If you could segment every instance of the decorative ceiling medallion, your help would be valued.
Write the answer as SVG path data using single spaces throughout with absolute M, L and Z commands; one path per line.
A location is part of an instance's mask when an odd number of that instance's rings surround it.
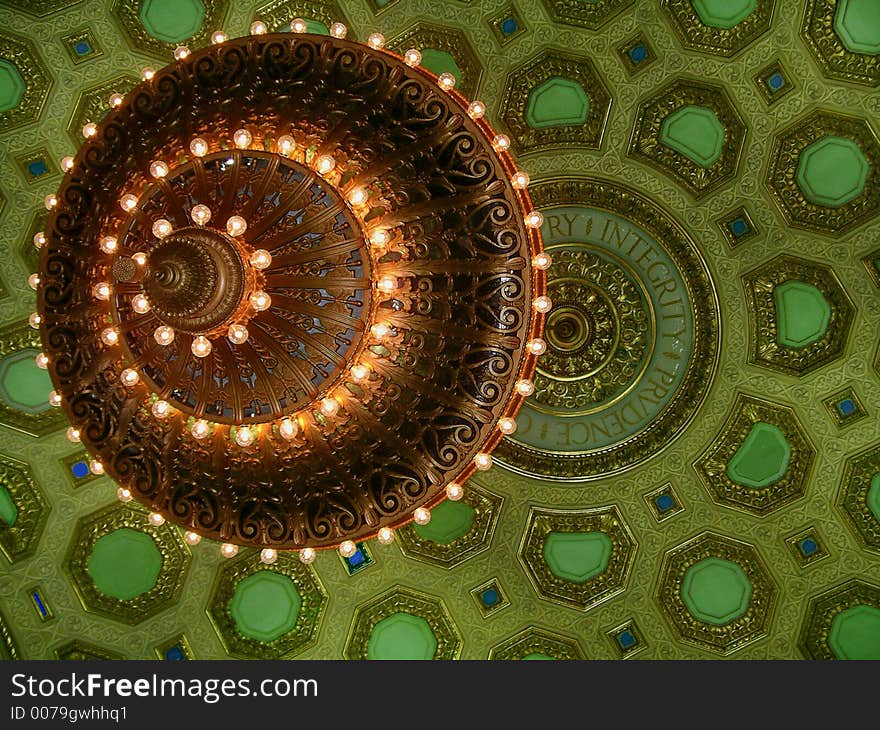
M 774 10 L 774 0 L 662 0 L 661 5 L 669 16 L 682 44 L 687 48 L 727 56 L 736 54 L 770 29 Z
M 505 661 L 516 660 L 582 660 L 586 658 L 576 638 L 565 636 L 553 631 L 531 626 L 508 638 L 491 648 L 488 659 Z
M 880 586 L 853 578 L 810 599 L 798 643 L 805 657 L 809 659 L 876 660 L 880 659 L 880 596 Z
M 580 0 L 542 0 L 551 19 L 557 22 L 584 27 L 595 31 L 616 15 L 633 4 L 634 0 L 591 0 L 587 3 Z
M 801 34 L 806 45 L 814 56 L 826 77 L 874 86 L 880 85 L 880 46 L 876 40 L 880 31 L 875 20 L 877 14 L 869 15 L 870 0 L 851 2 L 844 0 L 807 0 Z M 865 10 L 860 13 L 859 3 Z M 865 36 L 866 43 L 858 36 Z
M 450 75 L 436 76 L 419 66 L 420 52 L 408 50 L 405 58 L 381 49 L 385 39 L 374 33 L 366 46 L 344 39 L 345 26 L 333 24 L 333 37 L 302 33 L 306 21 L 296 20 L 293 33 L 270 34 L 257 22 L 251 36 L 231 40 L 215 33 L 214 44 L 194 53 L 178 47 L 176 64 L 148 74 L 126 97 L 116 94 L 104 121 L 84 125 L 85 143 L 77 156 L 63 160 L 67 173 L 57 195 L 46 198 L 53 214 L 35 242 L 41 249 L 41 273 L 34 276 L 44 351 L 38 358 L 53 378 L 52 405 L 63 406 L 73 426 L 68 433 L 92 454 L 92 468 L 120 482 L 119 499 L 137 499 L 152 509 L 151 520 L 168 519 L 198 536 L 222 540 L 227 557 L 241 544 L 264 548 L 264 562 L 274 562 L 277 549 L 304 549 L 301 560 L 314 560 L 314 548 L 339 546 L 342 553 L 366 537 L 393 540 L 392 527 L 431 519 L 427 509 L 454 494 L 476 470 L 490 468 L 492 452 L 530 392 L 547 310 L 540 214 L 532 210 L 527 175 L 518 171 L 507 151 L 511 142 L 484 121 L 485 105 L 463 99 Z
M 495 453 L 498 460 L 521 474 L 569 482 L 599 478 L 631 468 L 663 450 L 687 425 L 704 399 L 716 370 L 720 333 L 719 310 L 715 289 L 704 260 L 687 232 L 662 209 L 634 191 L 595 178 L 544 182 L 532 188 L 536 203 L 546 213 L 542 233 L 554 260 L 547 287 L 554 304 L 545 333 L 547 348 L 535 377 L 535 394 L 519 412 L 517 433 L 506 437 Z

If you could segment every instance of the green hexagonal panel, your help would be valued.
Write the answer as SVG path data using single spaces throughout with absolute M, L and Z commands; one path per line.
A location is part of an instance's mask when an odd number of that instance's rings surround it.
M 535 652 L 522 657 L 521 660 L 550 660 L 554 662 L 555 658 L 546 654 L 539 652 Z
M 778 426 L 763 422 L 758 422 L 753 425 L 744 441 L 727 464 L 727 475 L 734 483 L 756 489 L 764 489 L 779 481 L 787 473 L 792 454 L 791 447 L 783 432 Z
M 8 489 L 0 483 L 0 527 L 7 526 L 13 526 L 18 518 L 18 509 Z
M 420 538 L 441 544 L 447 544 L 467 534 L 473 523 L 476 511 L 469 505 L 462 501 L 447 501 L 441 503 L 431 511 L 431 521 L 425 525 L 415 525 L 414 529 Z
M 804 348 L 821 339 L 826 333 L 832 312 L 831 306 L 823 294 L 815 285 L 790 279 L 776 286 L 773 291 L 777 329 L 777 340 L 780 345 L 793 348 Z
M 876 520 L 880 523 L 880 473 L 874 475 L 871 481 L 866 500 L 867 505 L 869 510 Z
M 53 387 L 47 371 L 39 368 L 35 362 L 36 350 L 27 349 L 12 354 L 0 360 L 0 395 L 6 404 L 13 408 L 29 413 L 39 413 L 49 409 L 48 396 Z
M 800 156 L 795 177 L 796 183 L 808 201 L 816 205 L 833 208 L 838 208 L 860 196 L 865 188 L 869 170 L 869 164 L 861 148 L 852 139 L 831 135 L 826 135 L 806 147 Z
M 835 32 L 848 50 L 854 53 L 875 55 L 880 53 L 880 4 L 875 0 L 839 0 L 834 17 L 833 27 Z
M 437 639 L 429 624 L 424 618 L 404 612 L 398 612 L 378 622 L 374 627 L 370 635 L 367 646 L 367 658 L 371 660 L 433 660 L 437 647 Z
M 686 607 L 693 617 L 701 621 L 722 627 L 746 613 L 752 592 L 752 585 L 741 566 L 734 562 L 720 558 L 710 557 L 702 560 L 690 567 L 685 574 L 681 589 L 681 595 Z
M 302 599 L 293 581 L 287 576 L 267 570 L 261 570 L 240 581 L 236 587 L 229 609 L 239 631 L 244 637 L 268 642 L 276 640 L 293 629 L 296 623 L 302 603 Z
M 838 613 L 833 620 L 827 642 L 833 653 L 838 659 L 857 660 L 880 660 L 880 608 L 868 605 L 858 605 Z
M 139 18 L 144 27 L 150 35 L 159 40 L 174 43 L 184 41 L 197 33 L 201 27 L 205 17 L 205 7 L 201 0 L 144 0 L 139 13 Z
M 758 0 L 693 0 L 693 8 L 704 25 L 727 30 L 736 26 L 752 14 L 757 8 Z
M 20 102 L 25 89 L 25 85 L 20 73 L 14 64 L 5 59 L 0 58 L 0 112 L 5 112 L 15 108 Z
M 694 105 L 688 105 L 677 110 L 665 117 L 662 123 L 659 140 L 662 144 L 683 155 L 699 166 L 709 168 L 719 159 L 723 150 L 725 130 L 723 125 L 714 111 L 705 107 Z
M 532 90 L 529 96 L 525 117 L 529 126 L 536 129 L 569 125 L 582 125 L 586 122 L 590 108 L 590 99 L 581 84 L 571 79 L 555 76 L 547 80 Z
M 87 569 L 97 589 L 105 595 L 122 600 L 130 600 L 149 591 L 156 585 L 163 563 L 162 556 L 154 540 L 150 535 L 131 528 L 121 528 L 102 536 L 95 542 L 88 560 Z
M 453 75 L 459 85 L 463 77 L 463 73 L 457 62 L 449 52 L 431 48 L 426 48 L 422 50 L 422 58 L 421 65 L 438 76 L 443 73 L 447 72 Z
M 553 574 L 559 578 L 576 583 L 583 583 L 603 573 L 607 568 L 612 550 L 612 540 L 603 532 L 597 531 L 589 532 L 551 532 L 547 535 L 544 547 L 544 558 Z

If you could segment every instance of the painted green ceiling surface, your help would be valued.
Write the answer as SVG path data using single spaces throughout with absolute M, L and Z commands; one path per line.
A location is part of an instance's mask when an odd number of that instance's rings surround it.
M 880 24 L 875 0 L 471 0 L 0 0 L 0 596 L 0 656 L 30 658 L 559 658 L 880 658 Z M 64 419 L 45 402 L 50 382 L 34 362 L 40 339 L 27 322 L 35 300 L 26 278 L 37 267 L 33 239 L 47 219 L 43 199 L 60 184 L 60 158 L 76 150 L 84 123 L 101 120 L 112 92 L 126 93 L 144 68 L 169 62 L 175 45 L 203 46 L 216 28 L 242 35 L 256 18 L 279 30 L 299 16 L 317 33 L 342 20 L 358 39 L 380 30 L 392 49 L 422 48 L 426 67 L 454 73 L 463 92 L 486 103 L 490 120 L 508 135 L 545 217 L 543 234 L 555 260 L 549 275 L 554 306 L 534 395 L 491 470 L 468 484 L 462 501 L 438 507 L 430 524 L 402 528 L 392 545 L 362 544 L 350 559 L 325 551 L 309 567 L 287 553 L 267 567 L 251 549 L 225 559 L 213 543 L 188 544 L 178 527 L 149 524 L 144 508 L 117 501 L 117 485 L 91 470 L 83 448 L 66 440 Z

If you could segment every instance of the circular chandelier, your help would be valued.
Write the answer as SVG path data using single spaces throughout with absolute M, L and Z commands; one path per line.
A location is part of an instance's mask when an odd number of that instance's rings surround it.
M 34 242 L 41 250 L 39 273 L 30 277 L 39 299 L 31 324 L 40 330 L 44 350 L 36 359 L 52 378 L 51 404 L 63 407 L 71 423 L 67 436 L 90 451 L 92 472 L 109 474 L 119 485 L 118 497 L 146 504 L 154 525 L 167 520 L 183 527 L 191 545 L 206 537 L 219 541 L 227 557 L 243 546 L 258 547 L 268 563 L 282 550 L 297 550 L 304 563 L 313 560 L 317 548 L 336 547 L 346 556 L 364 539 L 392 542 L 394 529 L 412 520 L 424 524 L 439 501 L 461 498 L 468 477 L 491 466 L 493 448 L 516 427 L 514 416 L 530 394 L 548 309 L 540 213 L 531 208 L 527 175 L 514 165 L 507 136 L 496 134 L 484 117 L 486 107 L 457 93 L 453 76 L 423 69 L 419 50 L 390 53 L 377 33 L 364 44 L 349 40 L 338 22 L 327 36 L 307 34 L 297 19 L 290 33 L 271 33 L 258 21 L 246 37 L 231 39 L 217 31 L 211 46 L 192 53 L 180 46 L 172 64 L 161 70 L 145 69 L 142 83 L 124 97 L 114 93 L 105 120 L 85 125 L 82 149 L 61 161 L 66 173 L 58 193 L 46 199 L 51 218 Z

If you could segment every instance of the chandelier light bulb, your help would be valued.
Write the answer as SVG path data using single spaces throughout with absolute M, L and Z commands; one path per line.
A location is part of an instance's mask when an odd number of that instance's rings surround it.
M 226 33 L 221 30 L 217 30 L 212 33 L 211 37 L 211 41 L 214 45 L 224 43 L 227 39 Z
M 300 562 L 306 565 L 310 564 L 314 562 L 316 557 L 316 552 L 313 548 L 307 547 L 299 551 L 298 555 Z
M 454 75 L 448 72 L 444 72 L 439 76 L 437 81 L 438 85 L 441 89 L 445 91 L 449 91 L 453 89 L 456 83 L 456 80 Z
M 115 253 L 118 247 L 118 242 L 116 237 L 112 236 L 105 236 L 100 239 L 99 246 L 104 253 L 111 254 Z
M 368 201 L 369 195 L 368 191 L 362 187 L 356 187 L 349 193 L 348 198 L 349 203 L 355 207 L 364 205 Z
M 325 416 L 332 417 L 338 413 L 340 405 L 336 399 L 332 397 L 328 397 L 321 400 L 320 409 Z
M 381 33 L 375 32 L 368 37 L 368 44 L 373 48 L 378 50 L 384 47 L 385 43 L 385 38 Z
M 94 137 L 97 133 L 97 126 L 94 122 L 90 122 L 85 124 L 82 128 L 82 136 L 88 139 Z
M 139 293 L 132 298 L 132 309 L 139 314 L 144 314 L 148 312 L 151 306 L 149 300 L 146 295 Z
M 131 387 L 137 384 L 141 378 L 135 369 L 127 368 L 122 371 L 120 376 L 120 380 L 125 386 Z
M 474 463 L 478 471 L 485 471 L 490 469 L 492 465 L 492 458 L 490 454 L 483 452 L 479 452 L 474 459 Z
M 28 276 L 28 284 L 33 290 L 37 290 L 38 287 L 41 281 L 40 276 L 36 272 Z
M 191 210 L 190 214 L 193 221 L 196 225 L 203 226 L 211 219 L 211 211 L 209 207 L 203 204 L 196 204 Z
M 34 312 L 29 315 L 28 322 L 30 327 L 34 329 L 38 329 L 41 322 L 42 322 L 42 318 L 40 314 L 36 312 Z
M 306 21 L 301 18 L 295 18 L 291 23 L 291 28 L 292 32 L 297 33 L 305 33 L 307 29 Z
M 431 514 L 429 510 L 423 507 L 418 507 L 413 513 L 413 517 L 416 524 L 421 525 L 425 525 L 429 523 L 431 519 Z
M 145 81 L 149 81 L 153 79 L 155 75 L 155 70 L 149 67 L 145 67 L 141 72 L 141 78 Z
M 161 399 L 154 402 L 151 408 L 152 413 L 156 418 L 165 419 L 171 412 L 171 405 L 166 401 Z
M 96 475 L 100 475 L 104 474 L 105 470 L 103 464 L 99 460 L 93 459 L 89 461 L 89 469 L 91 473 Z
M 495 136 L 492 143 L 494 149 L 499 153 L 508 151 L 511 145 L 510 138 L 506 135 L 501 134 Z
M 404 60 L 407 65 L 411 67 L 415 67 L 419 65 L 422 61 L 422 53 L 418 50 L 413 48 L 406 51 L 404 55 Z
M 552 258 L 550 254 L 546 252 L 541 252 L 534 257 L 532 261 L 534 267 L 539 270 L 548 270 L 552 263 Z
M 267 268 L 271 265 L 272 257 L 270 253 L 263 249 L 257 249 L 250 255 L 250 262 L 253 267 L 258 270 L 263 270 Z
M 111 292 L 109 284 L 105 282 L 101 282 L 94 285 L 92 290 L 95 298 L 102 301 L 106 301 L 109 300 Z
M 34 235 L 33 239 L 33 245 L 38 249 L 42 248 L 46 242 L 46 237 L 44 231 L 39 231 Z
M 242 235 L 247 230 L 247 223 L 243 217 L 235 215 L 229 218 L 226 223 L 226 228 L 227 232 L 230 236 L 235 237 Z
M 109 98 L 109 103 L 111 107 L 116 108 L 122 105 L 124 99 L 123 95 L 117 93 L 113 93 Z
M 194 422 L 191 428 L 191 433 L 194 438 L 201 440 L 209 436 L 211 432 L 211 428 L 209 423 L 203 419 L 199 419 Z
M 66 172 L 70 171 L 74 165 L 74 158 L 70 155 L 63 157 L 61 161 L 61 165 L 62 169 Z
M 281 155 L 290 156 L 295 151 L 296 147 L 295 139 L 290 135 L 283 135 L 278 138 L 276 143 L 278 151 Z
M 53 390 L 49 392 L 48 400 L 49 404 L 54 407 L 60 407 L 62 401 L 62 397 L 57 391 Z
M 208 151 L 208 143 L 203 138 L 197 137 L 190 141 L 189 147 L 192 154 L 197 157 L 202 157 L 206 155 Z
M 136 207 L 138 202 L 137 197 L 131 194 L 126 194 L 121 197 L 119 203 L 123 211 L 127 212 L 131 212 Z
M 345 540 L 340 544 L 338 549 L 340 554 L 344 557 L 348 558 L 354 555 L 357 550 L 356 544 L 350 540 Z
M 165 522 L 165 518 L 160 514 L 156 512 L 151 512 L 148 517 L 148 520 L 150 524 L 157 527 L 163 525 Z
M 377 283 L 377 288 L 381 291 L 387 293 L 393 292 L 397 287 L 397 281 L 396 277 L 390 276 L 382 276 Z
M 48 368 L 48 364 L 49 360 L 47 355 L 41 351 L 35 358 L 35 363 L 37 367 L 44 370 Z
M 360 381 L 364 380 L 368 378 L 370 373 L 370 369 L 366 365 L 362 364 L 357 364 L 351 367 L 351 372 L 352 378 L 356 381 Z
M 516 390 L 519 395 L 523 397 L 530 397 L 534 392 L 535 388 L 533 382 L 527 379 L 522 379 L 517 381 L 516 386 Z
M 376 339 L 381 339 L 387 336 L 391 332 L 390 328 L 387 324 L 381 323 L 377 323 L 371 326 L 371 333 Z
M 347 28 L 345 24 L 338 22 L 334 22 L 330 27 L 329 31 L 331 36 L 336 38 L 341 39 L 345 38 L 347 34 Z
M 44 199 L 44 205 L 47 210 L 51 210 L 57 205 L 58 201 L 56 194 L 48 194 Z
M 132 255 L 132 259 L 138 266 L 142 266 L 146 263 L 147 259 L 146 253 L 142 252 L 138 252 Z
M 108 346 L 112 346 L 117 344 L 119 340 L 119 333 L 117 329 L 112 327 L 108 327 L 103 330 L 102 331 L 100 336 L 102 341 Z
M 152 226 L 152 232 L 156 237 L 161 239 L 169 235 L 173 229 L 172 224 L 166 219 L 157 219 Z
M 130 502 L 132 499 L 131 491 L 127 488 L 120 486 L 117 490 L 117 498 L 120 502 L 125 503 Z
M 67 427 L 66 435 L 68 440 L 73 443 L 78 443 L 81 441 L 80 430 L 73 426 Z
M 273 549 L 269 548 L 265 548 L 261 550 L 260 556 L 260 560 L 262 563 L 270 565 L 273 564 L 277 561 L 277 551 Z
M 379 529 L 377 535 L 377 539 L 380 544 L 386 545 L 391 544 L 394 540 L 394 534 L 393 530 L 387 527 L 383 527 Z
M 200 335 L 193 339 L 191 346 L 191 351 L 195 357 L 202 358 L 206 357 L 212 352 L 212 345 L 210 340 L 202 335 Z
M 525 190 L 528 186 L 530 182 L 530 178 L 528 174 L 522 171 L 519 171 L 512 176 L 511 181 L 513 188 L 517 190 Z
M 250 27 L 250 34 L 255 35 L 265 34 L 267 31 L 267 27 L 265 23 L 261 21 L 257 20 L 252 23 Z
M 516 421 L 512 418 L 508 417 L 504 417 L 498 420 L 498 425 L 499 429 L 503 434 L 507 435 L 511 434 L 515 432 L 517 427 Z
M 159 325 L 154 331 L 153 335 L 155 340 L 159 345 L 166 346 L 170 345 L 173 341 L 175 337 L 175 332 L 170 326 L 164 325 Z
M 239 549 L 238 546 L 230 543 L 223 543 L 220 548 L 221 555 L 225 558 L 231 558 L 238 554 Z
M 280 423 L 278 427 L 279 433 L 285 440 L 293 440 L 296 436 L 299 430 L 298 425 L 295 419 L 285 418 Z
M 238 445 L 242 447 L 247 447 L 253 444 L 256 437 L 253 429 L 247 426 L 241 426 L 236 429 L 235 440 Z
M 552 307 L 552 303 L 551 299 L 547 296 L 538 296 L 533 302 L 533 306 L 535 310 L 539 313 L 544 314 L 550 311 Z
M 239 129 L 234 133 L 233 138 L 234 144 L 240 149 L 245 149 L 249 147 L 253 140 L 252 134 L 247 129 Z
M 374 229 L 370 235 L 370 242 L 373 246 L 380 247 L 387 245 L 391 239 L 390 233 L 385 229 Z
M 252 294 L 249 301 L 252 308 L 257 312 L 265 311 L 267 309 L 271 306 L 271 298 L 265 291 L 257 291 Z
M 535 229 L 540 228 L 544 221 L 544 215 L 539 211 L 535 210 L 528 213 L 525 217 L 525 223 L 527 227 Z
M 449 500 L 454 501 L 458 501 L 463 497 L 464 491 L 461 485 L 453 482 L 447 485 L 446 490 L 446 495 Z
M 475 100 L 468 105 L 468 113 L 471 118 L 475 120 L 483 118 L 486 112 L 486 107 L 483 102 Z
M 336 161 L 334 157 L 330 155 L 321 155 L 316 158 L 315 165 L 317 171 L 322 175 L 326 175 L 333 171 L 336 166 Z
M 159 179 L 167 176 L 169 171 L 169 166 L 164 161 L 156 160 L 151 163 L 150 166 L 149 171 L 152 177 Z
M 234 344 L 242 344 L 247 341 L 249 334 L 246 326 L 239 324 L 231 324 L 227 331 L 227 338 Z
M 540 338 L 531 339 L 527 344 L 527 348 L 532 355 L 539 356 L 545 353 L 547 349 L 546 342 Z
M 184 539 L 186 543 L 190 546 L 194 546 L 200 543 L 202 539 L 200 535 L 194 532 L 190 531 L 186 531 L 184 535 Z
M 179 61 L 180 61 L 188 57 L 190 53 L 189 49 L 186 46 L 180 45 L 175 48 L 174 53 L 174 58 Z

